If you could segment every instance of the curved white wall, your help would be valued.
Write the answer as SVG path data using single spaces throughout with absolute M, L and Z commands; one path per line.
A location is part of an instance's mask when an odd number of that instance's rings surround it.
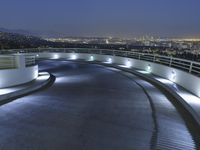
M 37 78 L 38 76 L 38 65 L 34 65 L 36 66 L 26 67 L 27 68 L 14 69 L 0 70 L 0 88 L 3 88 L 17 85 L 26 83 L 31 81 Z
M 94 60 L 101 61 L 103 62 L 108 61 L 109 58 L 111 58 L 113 63 L 124 65 L 126 65 L 128 60 L 132 67 L 137 68 L 143 70 L 148 70 L 148 66 L 150 66 L 151 73 L 170 80 L 180 85 L 189 91 L 200 97 L 200 78 L 198 77 L 183 71 L 179 70 L 180 69 L 170 68 L 170 67 L 155 63 L 146 61 L 128 58 L 116 56 L 103 55 L 95 54 L 90 54 L 72 53 L 41 53 L 37 56 L 40 58 L 48 58 L 57 59 L 61 58 L 72 59 L 79 59 L 90 60 L 92 55 L 94 59 Z

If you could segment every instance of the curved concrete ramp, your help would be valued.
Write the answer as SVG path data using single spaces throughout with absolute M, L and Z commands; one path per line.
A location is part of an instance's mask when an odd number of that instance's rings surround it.
M 3 150 L 95 150 L 130 150 L 167 149 L 184 149 L 191 150 L 197 148 L 193 139 L 191 131 L 185 121 L 168 99 L 161 91 L 150 84 L 133 75 L 128 74 L 116 69 L 105 67 L 98 65 L 76 62 L 47 60 L 40 63 L 40 70 L 49 72 L 56 76 L 56 80 L 52 87 L 47 89 L 19 99 L 0 107 L 0 149 Z

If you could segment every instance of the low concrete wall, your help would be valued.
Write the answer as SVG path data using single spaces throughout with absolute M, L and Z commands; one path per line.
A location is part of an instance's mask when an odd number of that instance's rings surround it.
M 38 83 L 34 83 L 29 86 L 26 87 L 18 90 L 18 89 L 12 92 L 6 94 L 0 95 L 0 103 L 3 104 L 1 103 L 6 103 L 10 101 L 11 99 L 15 99 L 16 97 L 20 97 L 22 96 L 30 93 L 40 89 L 46 86 L 51 83 L 51 81 L 55 80 L 53 79 L 54 77 L 48 73 L 46 74 L 48 74 L 48 78 L 42 82 Z
M 24 68 L 11 69 L 5 70 L 0 70 L 0 88 L 3 88 L 17 85 L 26 83 L 31 81 L 37 78 L 38 76 L 38 65 L 33 66 Z
M 151 62 L 140 60 L 123 57 L 115 56 L 104 55 L 94 54 L 66 53 L 41 53 L 36 56 L 39 58 L 45 58 L 58 59 L 62 58 L 71 59 L 80 59 L 89 60 L 93 59 L 97 61 L 107 62 L 111 60 L 113 64 L 114 63 L 122 65 L 127 65 L 127 61 L 132 67 L 137 68 L 143 70 L 145 70 L 154 74 L 170 80 L 180 85 L 186 89 L 199 97 L 200 97 L 200 78 L 186 72 L 182 71 L 178 69 L 173 68 L 159 64 Z

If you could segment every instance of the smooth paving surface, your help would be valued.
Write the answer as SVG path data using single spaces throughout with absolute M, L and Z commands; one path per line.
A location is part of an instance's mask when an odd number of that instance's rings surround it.
M 56 81 L 52 86 L 44 90 L 22 98 L 7 104 L 0 106 L 0 150 L 124 150 L 169 149 L 195 149 L 195 145 L 188 128 L 183 119 L 176 109 L 160 91 L 150 84 L 133 75 L 125 73 L 119 70 L 96 65 L 73 62 L 48 60 L 41 63 L 41 71 L 48 71 L 56 76 Z

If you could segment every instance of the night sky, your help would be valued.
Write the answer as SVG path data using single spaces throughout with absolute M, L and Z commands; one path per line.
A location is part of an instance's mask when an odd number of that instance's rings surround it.
M 200 0 L 0 0 L 0 27 L 11 29 L 21 29 L 33 31 L 46 31 L 65 34 L 69 36 L 114 36 L 131 37 L 145 35 L 149 35 L 165 37 L 193 37 L 191 36 L 200 37 Z

